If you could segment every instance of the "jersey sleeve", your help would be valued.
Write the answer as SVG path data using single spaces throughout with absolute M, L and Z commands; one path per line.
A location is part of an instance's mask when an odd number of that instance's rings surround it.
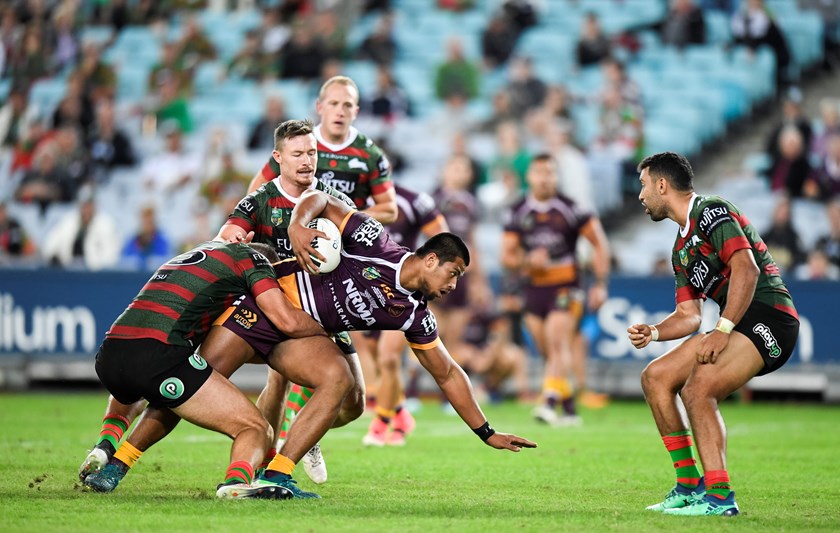
M 698 215 L 698 228 L 706 237 L 718 254 L 721 261 L 728 263 L 733 253 L 742 249 L 751 249 L 750 244 L 742 228 L 740 221 L 740 214 L 728 203 L 718 200 L 711 200 L 700 208 Z
M 243 198 L 237 205 L 228 217 L 228 222 L 236 225 L 242 228 L 246 231 L 256 231 L 258 224 L 257 216 L 262 199 L 261 188 Z
M 266 163 L 261 170 L 261 175 L 266 182 L 270 181 L 280 175 L 280 169 L 279 165 L 272 156 Z
M 675 298 L 676 304 L 680 304 L 681 302 L 699 299 L 705 300 L 706 296 L 700 292 L 692 285 L 689 282 L 684 269 L 681 265 L 674 263 L 673 267 L 675 278 Z
M 377 195 L 387 192 L 393 188 L 393 184 L 391 176 L 391 168 L 390 163 L 386 155 L 377 149 L 372 155 L 371 161 L 374 165 L 369 177 L 369 183 L 371 191 L 371 195 Z
M 270 289 L 278 287 L 274 268 L 266 257 L 253 249 L 248 249 L 237 262 L 242 272 L 242 275 L 250 291 L 255 297 Z
M 416 314 L 415 319 L 405 332 L 405 336 L 408 343 L 411 348 L 424 350 L 432 348 L 440 344 L 436 319 L 434 313 L 426 307 L 422 307 Z
M 356 211 L 351 211 L 342 223 L 340 229 L 342 236 L 342 242 L 343 250 L 352 255 L 359 255 L 369 257 L 381 257 L 386 254 L 385 243 L 388 239 L 382 224 L 372 217 L 362 212 Z
M 412 206 L 417 216 L 416 219 L 419 227 L 424 228 L 428 225 L 433 223 L 443 218 L 443 216 L 432 197 L 426 193 L 419 192 L 412 202 Z

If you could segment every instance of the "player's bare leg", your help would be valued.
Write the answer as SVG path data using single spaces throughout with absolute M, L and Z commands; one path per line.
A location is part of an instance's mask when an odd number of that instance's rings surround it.
M 545 334 L 548 363 L 546 376 L 554 379 L 549 388 L 557 394 L 563 411 L 560 421 L 560 425 L 578 425 L 582 422 L 577 413 L 574 401 L 574 396 L 570 379 L 572 372 L 572 344 L 578 325 L 578 319 L 572 311 L 553 311 L 545 318 Z

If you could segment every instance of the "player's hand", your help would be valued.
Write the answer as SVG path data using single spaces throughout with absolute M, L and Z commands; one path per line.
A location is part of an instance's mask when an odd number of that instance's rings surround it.
M 523 448 L 536 448 L 537 444 L 521 437 L 515 435 L 496 432 L 486 441 L 486 444 L 497 449 L 506 449 L 515 452 L 519 452 Z
M 527 264 L 530 269 L 543 269 L 549 264 L 550 257 L 547 249 L 543 247 L 539 247 L 530 251 L 527 256 Z
M 713 330 L 709 333 L 704 334 L 697 348 L 697 362 L 701 364 L 715 364 L 717 361 L 721 352 L 728 346 L 730 335 L 717 330 Z
M 648 345 L 652 341 L 650 325 L 644 324 L 635 324 L 627 329 L 628 337 L 630 341 L 636 349 L 641 349 Z
M 595 311 L 599 309 L 607 299 L 608 293 L 607 288 L 605 283 L 595 283 L 589 288 L 587 301 L 587 305 L 590 311 Z
M 296 224 L 289 226 L 288 234 L 291 246 L 296 259 L 299 265 L 311 273 L 318 273 L 318 267 L 311 259 L 312 256 L 322 262 L 327 260 L 311 245 L 317 237 L 328 239 L 327 235 L 319 230 Z

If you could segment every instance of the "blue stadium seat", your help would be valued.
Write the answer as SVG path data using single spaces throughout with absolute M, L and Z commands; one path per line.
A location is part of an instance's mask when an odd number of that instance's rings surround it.
M 36 81 L 32 86 L 30 91 L 29 98 L 30 105 L 34 105 L 42 117 L 50 116 L 61 100 L 64 96 L 66 91 L 66 81 L 58 78 L 48 78 Z

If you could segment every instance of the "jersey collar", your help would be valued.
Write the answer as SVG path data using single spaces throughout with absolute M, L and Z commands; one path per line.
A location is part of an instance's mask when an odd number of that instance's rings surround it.
M 351 126 L 349 130 L 347 139 L 342 144 L 333 144 L 326 141 L 321 133 L 321 123 L 315 127 L 313 132 L 318 142 L 327 148 L 332 152 L 338 152 L 350 146 L 356 139 L 359 132 L 355 127 Z
M 680 237 L 685 238 L 688 234 L 690 226 L 691 212 L 694 206 L 694 202 L 698 199 L 698 195 L 695 193 L 693 193 L 690 199 L 687 213 L 686 220 L 684 226 L 680 226 Z
M 299 197 L 294 197 L 285 191 L 286 190 L 282 187 L 280 175 L 272 180 L 280 194 L 296 205 L 300 199 Z M 308 188 L 308 190 L 316 189 L 318 181 L 316 177 Z

